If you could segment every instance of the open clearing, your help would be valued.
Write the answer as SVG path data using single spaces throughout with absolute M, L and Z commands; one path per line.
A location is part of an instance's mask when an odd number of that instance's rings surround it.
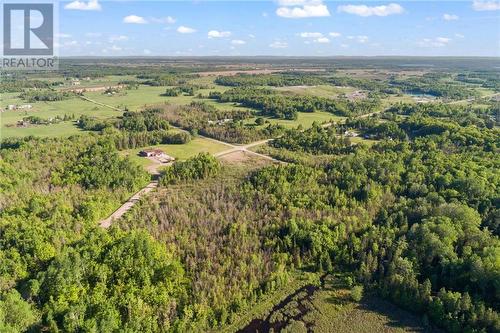
M 273 298 L 274 302 L 267 304 L 269 310 L 259 309 L 260 314 L 250 321 L 246 320 L 244 326 L 233 325 L 226 331 L 235 331 L 243 333 L 260 332 L 292 332 L 297 333 L 316 332 L 320 333 L 329 332 L 353 332 L 360 333 L 383 332 L 392 333 L 415 332 L 440 332 L 440 330 L 425 325 L 419 317 L 411 314 L 382 299 L 373 295 L 368 295 L 362 298 L 360 302 L 351 301 L 350 290 L 339 276 L 327 276 L 323 280 L 321 285 L 311 284 L 303 284 L 296 288 L 285 297 L 277 291 L 277 297 Z M 250 313 L 258 313 L 251 309 Z M 288 287 L 283 289 L 290 291 Z
M 220 143 L 204 138 L 197 137 L 185 144 L 163 144 L 121 151 L 121 154 L 131 157 L 130 158 L 146 168 L 154 163 L 151 160 L 138 156 L 139 151 L 150 148 L 155 149 L 161 149 L 167 154 L 176 158 L 176 160 L 184 160 L 194 156 L 202 152 L 206 152 L 212 154 L 220 152 L 231 148 L 231 146 Z

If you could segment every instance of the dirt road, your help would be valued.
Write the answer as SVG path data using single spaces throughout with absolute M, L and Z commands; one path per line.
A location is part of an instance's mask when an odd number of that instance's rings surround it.
M 143 196 L 150 192 L 158 186 L 158 181 L 155 180 L 151 182 L 145 187 L 136 193 L 126 202 L 107 218 L 99 222 L 100 227 L 107 228 L 111 226 L 114 221 L 119 219 L 135 205 L 141 198 Z

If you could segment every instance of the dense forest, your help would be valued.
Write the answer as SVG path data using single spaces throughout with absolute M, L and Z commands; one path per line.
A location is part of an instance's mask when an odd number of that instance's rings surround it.
M 233 76 L 219 76 L 214 82 L 218 85 L 235 87 L 244 86 L 272 86 L 276 87 L 291 86 L 306 85 L 311 86 L 326 83 L 325 79 L 316 75 L 292 73 L 283 73 L 285 74 L 261 75 L 257 75 L 241 74 Z
M 420 314 L 427 321 L 450 332 L 497 332 L 500 328 L 499 305 L 500 271 L 498 265 L 500 245 L 498 237 L 500 162 L 498 151 L 498 132 L 490 133 L 487 127 L 475 128 L 482 142 L 456 140 L 469 129 L 447 119 L 447 124 L 458 131 L 421 131 L 415 136 L 409 120 L 397 119 L 394 124 L 406 135 L 386 140 L 369 148 L 365 145 L 352 146 L 340 138 L 332 140 L 340 129 L 317 126 L 305 131 L 292 130 L 270 143 L 275 149 L 287 151 L 291 154 L 320 154 L 322 163 L 301 162 L 278 166 L 270 166 L 241 175 L 231 176 L 231 172 L 198 172 L 194 160 L 174 174 L 192 175 L 197 185 L 167 189 L 157 195 L 154 201 L 145 203 L 120 225 L 125 229 L 147 228 L 155 238 L 168 244 L 180 257 L 191 280 L 190 298 L 203 306 L 188 306 L 194 314 L 187 330 L 206 330 L 234 320 L 240 310 L 250 306 L 289 281 L 296 269 L 321 273 L 347 271 L 366 288 L 410 311 Z M 177 179 L 169 171 L 167 179 Z M 219 281 L 232 281 L 229 286 Z M 224 243 L 223 247 L 211 246 Z

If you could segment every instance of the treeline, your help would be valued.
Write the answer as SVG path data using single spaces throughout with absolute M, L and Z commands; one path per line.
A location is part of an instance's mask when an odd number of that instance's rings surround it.
M 188 96 L 194 96 L 194 95 L 198 89 L 198 87 L 191 85 L 182 85 L 180 86 L 166 89 L 165 94 L 164 92 L 163 96 L 172 97 L 176 97 L 184 94 Z
M 301 151 L 314 154 L 345 154 L 352 151 L 352 147 L 349 138 L 337 135 L 336 129 L 332 126 L 325 128 L 318 124 L 314 124 L 311 128 L 304 131 L 297 130 L 295 129 L 286 131 L 283 135 L 270 142 L 270 145 L 276 148 L 284 148 L 293 151 Z
M 170 130 L 170 127 L 165 125 L 163 121 L 158 124 L 164 124 L 161 126 L 139 126 L 140 130 L 136 130 L 137 126 L 128 127 L 132 122 L 121 123 L 123 122 L 112 122 L 93 118 L 86 116 L 81 116 L 77 123 L 80 128 L 90 131 L 100 131 L 108 137 L 112 139 L 115 145 L 118 150 L 132 149 L 151 145 L 164 144 L 183 144 L 188 143 L 191 139 L 191 135 L 186 132 Z M 135 118 L 140 116 L 134 115 Z
M 393 77 L 389 82 L 391 85 L 400 89 L 406 93 L 427 94 L 448 99 L 458 99 L 456 100 L 480 97 L 480 94 L 475 90 L 462 85 L 445 82 L 431 78 L 421 77 L 404 79 Z
M 21 93 L 19 97 L 23 99 L 28 102 L 49 101 L 59 101 L 63 100 L 68 99 L 74 96 L 72 92 L 66 92 L 51 90 L 28 90 Z
M 457 105 L 441 103 L 414 103 L 410 104 L 404 103 L 397 103 L 389 108 L 387 112 L 400 115 L 413 115 L 417 114 L 427 116 L 439 118 L 448 118 L 456 122 L 462 126 L 466 126 L 473 125 L 479 127 L 486 127 L 491 129 L 496 125 L 500 124 L 499 111 L 499 105 L 491 105 L 485 108 L 471 105 Z
M 245 74 L 240 74 L 232 76 L 220 76 L 216 78 L 214 82 L 219 85 L 226 86 L 237 87 L 260 86 L 272 86 L 276 87 L 306 85 L 310 86 L 323 84 L 327 81 L 321 77 L 309 74 L 287 73 L 283 73 L 279 74 L 259 74 L 255 75 Z
M 155 74 L 151 74 L 143 74 L 137 75 L 137 78 L 140 79 L 142 84 L 152 86 L 174 86 L 184 84 L 187 82 L 187 78 L 177 74 L 160 74 L 162 75 Z
M 465 151 L 474 150 L 494 152 L 498 152 L 500 145 L 500 132 L 498 128 L 479 127 L 463 120 L 459 120 L 463 125 L 451 119 L 444 118 L 440 119 L 429 116 L 428 113 L 423 112 L 421 113 L 413 113 L 411 116 L 403 118 L 394 116 L 390 114 L 385 118 L 386 114 L 381 115 L 384 118 L 367 118 L 349 119 L 339 127 L 345 129 L 354 129 L 361 133 L 365 138 L 376 139 L 386 139 L 404 141 L 421 137 L 436 137 L 440 138 L 436 142 L 441 148 L 445 148 L 454 151 Z M 395 110 L 390 108 L 389 113 Z
M 31 116 L 23 117 L 22 122 L 25 123 L 36 125 L 46 125 L 55 124 L 64 121 L 69 121 L 74 119 L 74 115 L 66 115 L 66 113 L 63 117 L 58 115 L 54 117 L 50 118 L 45 118 L 37 116 Z
M 39 89 L 49 89 L 51 85 L 47 82 L 39 80 L 30 80 L 18 78 L 19 79 L 8 79 L 2 78 L 0 81 L 0 92 L 7 93 L 20 92 L 26 89 L 30 89 L 34 88 Z
M 481 85 L 481 87 L 492 89 L 498 92 L 500 89 L 500 76 L 498 73 L 489 71 L 475 71 L 477 72 L 461 73 L 457 74 L 456 79 L 458 81 L 468 83 Z
M 211 105 L 204 103 L 193 102 L 189 105 L 183 106 L 168 105 L 158 106 L 162 111 L 165 118 L 171 123 L 186 130 L 195 135 L 199 134 L 214 138 L 225 142 L 236 143 L 246 143 L 266 138 L 274 137 L 283 133 L 285 127 L 270 124 L 265 127 L 259 127 L 255 124 L 244 124 L 243 120 L 253 116 L 252 112 L 246 109 L 222 110 L 218 109 Z
M 353 102 L 346 99 L 332 99 L 310 96 L 285 96 L 266 89 L 246 88 L 234 88 L 224 92 L 211 92 L 209 97 L 222 102 L 232 102 L 239 103 L 244 106 L 259 110 L 264 115 L 277 118 L 288 119 L 297 119 L 297 112 L 312 112 L 319 111 L 330 112 L 336 115 L 343 116 L 352 116 L 365 114 L 374 112 L 380 108 L 380 101 L 377 99 L 367 99 Z
M 148 109 L 140 112 L 130 112 L 128 111 L 123 113 L 122 117 L 117 120 L 98 119 L 98 118 L 82 115 L 77 122 L 77 126 L 85 130 L 94 131 L 101 131 L 106 128 L 113 127 L 124 131 L 137 132 L 164 130 L 169 130 L 169 124 L 158 109 Z
M 158 131 L 142 132 L 130 132 L 124 131 L 109 134 L 115 145 L 118 150 L 132 149 L 146 146 L 162 144 L 184 144 L 191 141 L 191 136 L 188 132 L 172 131 L 164 131 L 156 130 Z
M 163 171 L 159 179 L 160 185 L 164 186 L 182 181 L 197 180 L 204 179 L 208 177 L 215 176 L 221 168 L 220 163 L 216 158 L 207 153 L 200 153 L 200 154 L 185 161 L 177 162 Z

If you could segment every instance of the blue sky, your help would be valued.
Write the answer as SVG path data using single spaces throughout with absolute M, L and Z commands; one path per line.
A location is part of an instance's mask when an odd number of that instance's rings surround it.
M 500 56 L 500 0 L 444 1 L 349 1 L 345 2 L 317 0 L 230 1 L 118 1 L 78 0 L 71 2 L 61 2 L 59 8 L 59 51 L 61 56 L 123 56 L 132 55 L 165 56 L 250 55 L 317 56 L 345 55 L 350 56 L 401 55 L 428 56 Z

